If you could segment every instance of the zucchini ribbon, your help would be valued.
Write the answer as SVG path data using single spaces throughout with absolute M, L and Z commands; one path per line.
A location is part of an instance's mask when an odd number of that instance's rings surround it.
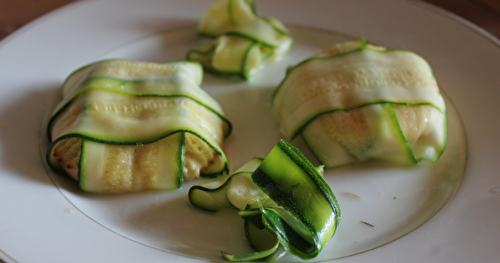
M 187 55 L 188 60 L 200 62 L 207 71 L 221 75 L 235 75 L 247 80 L 251 80 L 263 65 L 279 59 L 288 52 L 292 44 L 292 39 L 283 24 L 275 18 L 257 16 L 254 0 L 220 0 L 213 3 L 201 20 L 198 27 L 198 35 L 213 38 L 213 40 L 197 48 L 190 50 Z
M 265 159 L 254 158 L 248 163 L 233 174 L 220 187 L 212 189 L 201 186 L 193 186 L 189 192 L 189 199 L 192 204 L 200 208 L 211 211 L 217 211 L 225 207 L 233 206 L 240 209 L 239 214 L 244 220 L 245 231 L 249 244 L 256 252 L 240 255 L 234 255 L 222 252 L 225 258 L 232 261 L 240 261 L 253 260 L 271 257 L 279 257 L 282 252 L 280 248 L 291 254 L 303 259 L 310 259 L 316 257 L 335 233 L 341 217 L 339 205 L 331 189 L 320 174 L 321 168 L 316 168 L 295 148 L 282 139 L 271 151 Z

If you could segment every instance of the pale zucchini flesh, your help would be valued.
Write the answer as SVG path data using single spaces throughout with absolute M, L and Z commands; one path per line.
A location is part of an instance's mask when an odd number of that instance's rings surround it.
M 241 26 L 245 26 L 252 23 L 257 17 L 255 3 L 253 0 L 231 0 L 227 1 L 216 1 L 211 5 L 202 18 L 198 26 L 198 33 L 215 37 L 224 33 L 230 30 L 234 27 Z
M 178 133 L 154 143 L 142 146 L 126 146 L 108 145 L 87 140 L 83 140 L 82 153 L 82 158 L 80 161 L 80 175 L 79 184 L 81 189 L 87 192 L 104 193 L 113 193 L 137 191 L 148 189 L 173 189 L 178 188 L 182 185 L 183 179 L 183 170 L 184 164 L 183 155 L 184 133 Z M 113 159 L 130 159 L 133 161 L 127 162 L 121 162 Z
M 163 64 L 143 62 L 134 62 L 126 60 L 111 59 L 100 61 L 81 67 L 70 74 L 64 82 L 62 90 L 63 97 L 68 97 L 69 95 L 74 89 L 79 88 L 83 81 L 97 77 L 112 77 L 123 80 L 143 80 L 176 77 L 182 76 L 187 80 L 195 83 L 195 85 L 200 86 L 203 78 L 203 72 L 201 66 L 197 63 L 186 61 L 171 63 L 163 63 Z

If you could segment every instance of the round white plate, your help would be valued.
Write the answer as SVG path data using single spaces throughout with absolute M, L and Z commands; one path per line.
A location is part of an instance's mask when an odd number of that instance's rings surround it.
M 499 140 L 495 138 L 499 125 L 497 117 L 500 77 L 496 72 L 500 67 L 500 48 L 497 41 L 462 21 L 418 3 L 403 1 L 257 1 L 258 14 L 276 17 L 289 26 L 297 41 L 290 55 L 277 64 L 268 66 L 252 84 L 206 75 L 203 87 L 219 100 L 236 129 L 227 142 L 226 151 L 233 169 L 255 155 L 263 157 L 280 138 L 271 111 L 265 107 L 273 88 L 283 76 L 285 68 L 337 41 L 364 37 L 370 42 L 393 48 L 409 49 L 420 54 L 430 62 L 442 89 L 458 111 L 448 102 L 450 114 L 450 145 L 437 168 L 420 167 L 412 168 L 369 164 L 355 167 L 330 170 L 325 176 L 339 199 L 343 212 L 343 218 L 337 234 L 317 259 L 321 261 L 339 258 L 338 262 L 490 262 L 499 257 L 500 178 L 496 177 Z M 177 191 L 108 196 L 82 194 L 68 179 L 46 171 L 40 153 L 47 144 L 43 135 L 42 120 L 65 77 L 73 70 L 87 63 L 104 58 L 115 57 L 159 62 L 183 59 L 187 50 L 200 40 L 194 34 L 196 22 L 212 1 L 116 1 L 78 2 L 46 16 L 8 37 L 0 46 L 0 150 L 3 161 L 0 168 L 0 257 L 9 262 L 193 262 L 220 260 L 219 250 L 238 253 L 246 251 L 239 219 L 231 210 L 216 214 L 202 212 L 190 206 L 185 195 L 193 181 Z M 459 114 L 463 120 L 468 140 L 467 171 L 454 198 L 445 206 L 459 185 L 465 156 Z M 308 154 L 299 140 L 295 144 Z M 360 221 L 370 222 L 374 227 L 365 226 Z M 357 199 L 346 193 L 353 193 L 362 197 Z

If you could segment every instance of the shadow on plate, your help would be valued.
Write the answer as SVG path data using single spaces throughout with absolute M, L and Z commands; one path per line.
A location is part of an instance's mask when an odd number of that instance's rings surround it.
M 217 212 L 206 211 L 195 207 L 189 203 L 187 195 L 183 194 L 174 199 L 170 198 L 166 201 L 152 203 L 150 207 L 133 213 L 126 219 L 132 223 L 131 226 L 142 232 L 142 236 L 145 240 L 138 240 L 136 236 L 134 240 L 146 245 L 157 244 L 165 244 L 157 249 L 188 257 L 200 258 L 217 262 L 223 262 L 224 260 L 219 252 L 222 251 L 233 253 L 247 253 L 252 252 L 246 240 L 243 227 L 243 221 L 237 213 L 237 209 L 233 208 L 227 208 Z
M 59 95 L 59 89 L 60 83 L 46 83 L 38 86 L 37 89 L 26 93 L 17 100 L 12 102 L 6 107 L 2 111 L 0 118 L 1 127 L 0 132 L 0 142 L 2 146 L 3 156 L 2 160 L 3 166 L 12 171 L 16 175 L 22 176 L 30 180 L 45 183 L 50 182 L 41 168 L 44 164 L 45 158 L 40 158 L 40 153 L 39 144 L 44 144 L 48 145 L 49 142 L 45 135 L 44 126 L 45 128 L 44 117 L 52 103 Z

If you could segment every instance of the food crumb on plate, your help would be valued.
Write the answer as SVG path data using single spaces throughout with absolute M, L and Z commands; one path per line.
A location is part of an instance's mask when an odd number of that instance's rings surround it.
M 343 192 L 343 194 L 351 197 L 357 198 L 361 198 L 361 196 L 348 192 Z
M 374 225 L 364 221 L 359 221 L 362 223 L 370 227 L 374 227 Z

